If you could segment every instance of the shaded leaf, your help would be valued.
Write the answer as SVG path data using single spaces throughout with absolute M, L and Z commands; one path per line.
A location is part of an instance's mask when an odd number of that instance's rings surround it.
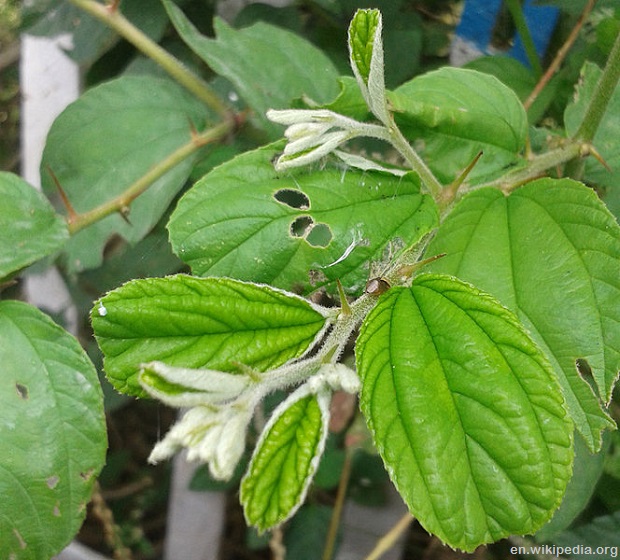
M 229 279 L 199 278 L 183 275 L 134 280 L 109 293 L 96 302 L 91 314 L 93 330 L 104 355 L 104 365 L 107 376 L 119 391 L 134 395 L 145 396 L 137 380 L 141 363 L 161 361 L 170 366 L 199 369 L 206 368 L 235 373 L 241 364 L 263 371 L 280 365 L 303 354 L 323 332 L 326 321 L 321 309 L 298 297 L 264 286 L 243 283 Z
M 378 449 L 395 484 L 413 514 L 426 529 L 451 546 L 468 551 L 511 534 L 532 533 L 542 526 L 558 507 L 571 474 L 573 425 L 565 410 L 562 395 L 550 365 L 513 315 L 488 295 L 452 277 L 425 274 L 415 278 L 411 288 L 394 288 L 384 294 L 364 322 L 356 346 L 358 372 L 363 382 L 360 403 Z
M 240 30 L 233 29 L 220 19 L 213 20 L 217 39 L 210 39 L 202 35 L 176 6 L 169 0 L 164 0 L 164 4 L 177 31 L 190 48 L 208 64 L 217 74 L 226 78 L 236 87 L 238 93 L 254 112 L 253 117 L 261 128 L 266 131 L 270 139 L 276 139 L 281 135 L 279 127 L 265 118 L 266 110 L 288 108 L 293 99 L 305 95 L 318 102 L 327 102 L 338 94 L 337 80 L 339 74 L 327 56 L 300 36 L 276 26 L 261 22 Z
M 179 86 L 168 80 L 145 76 L 122 77 L 92 89 L 66 108 L 53 124 L 48 136 L 42 162 L 42 177 L 44 190 L 52 195 L 57 191 L 46 169 L 53 170 L 76 212 L 84 212 L 90 210 L 124 192 L 128 187 L 174 151 L 190 141 L 191 125 L 202 128 L 208 115 L 204 107 Z M 69 269 L 77 271 L 98 266 L 102 261 L 103 250 L 111 235 L 119 234 L 132 244 L 139 241 L 153 228 L 191 172 L 194 156 L 190 156 L 160 178 L 132 203 L 128 223 L 119 215 L 110 216 L 77 233 L 67 242 L 66 249 Z
M 0 303 L 0 434 L 0 493 L 2 497 L 2 514 L 0 518 L 0 557 L 24 560 L 50 558 L 62 550 L 76 534 L 84 518 L 95 480 L 105 461 L 106 433 L 102 395 L 96 370 L 76 340 L 40 311 L 21 302 L 5 301 Z
M 584 180 L 603 190 L 603 198 L 617 218 L 620 218 L 620 143 L 617 131 L 620 127 L 620 87 L 616 87 L 608 106 L 605 115 L 601 121 L 593 140 L 593 145 L 611 169 L 606 169 L 600 162 L 593 158 L 586 159 Z M 584 117 L 596 85 L 602 72 L 594 63 L 586 63 L 582 70 L 581 79 L 577 87 L 574 101 L 566 107 L 564 116 L 567 135 L 570 136 L 576 133 Z
M 69 237 L 64 219 L 56 213 L 45 196 L 20 178 L 10 173 L 0 172 L 0 198 L 2 202 L 0 209 L 0 280 L 48 255 L 55 253 L 61 249 Z
M 602 430 L 615 424 L 601 409 L 599 400 L 589 385 L 577 372 L 576 360 L 586 360 L 593 373 L 594 384 L 602 401 L 607 403 L 620 366 L 620 309 L 617 304 L 620 297 L 620 228 L 592 190 L 572 180 L 541 179 L 524 186 L 508 197 L 493 189 L 481 189 L 466 196 L 443 223 L 428 250 L 428 254 L 444 253 L 448 255 L 431 265 L 432 270 L 455 275 L 486 290 L 515 312 L 550 359 L 559 378 L 572 417 L 591 450 L 600 448 Z

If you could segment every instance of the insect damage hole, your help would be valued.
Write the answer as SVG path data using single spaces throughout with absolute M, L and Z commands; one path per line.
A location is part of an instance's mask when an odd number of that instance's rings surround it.
M 295 189 L 280 189 L 274 194 L 274 198 L 279 202 L 292 208 L 302 210 L 308 210 L 310 207 L 310 201 L 306 194 L 299 190 Z
M 295 219 L 291 224 L 289 229 L 291 237 L 302 238 L 313 247 L 319 247 L 324 248 L 328 246 L 333 237 L 330 227 L 324 223 L 315 223 L 311 217 L 307 216 L 302 216 Z
M 15 387 L 19 397 L 24 400 L 28 400 L 29 396 L 29 392 L 28 387 L 22 384 L 16 382 Z
M 306 240 L 311 246 L 316 247 L 320 247 L 324 248 L 328 246 L 332 239 L 332 234 L 331 230 L 327 224 L 322 223 L 318 223 L 311 228 L 310 232 L 306 235 Z

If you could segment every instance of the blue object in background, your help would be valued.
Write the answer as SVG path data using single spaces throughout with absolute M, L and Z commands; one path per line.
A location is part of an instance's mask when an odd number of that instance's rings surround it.
M 502 0 L 467 0 L 457 30 L 451 53 L 451 62 L 455 65 L 459 66 L 472 59 L 488 54 L 498 54 L 491 44 L 492 35 L 502 4 Z M 544 56 L 559 15 L 559 11 L 557 7 L 535 5 L 533 0 L 526 0 L 523 6 L 523 12 L 535 46 L 540 58 Z M 525 65 L 529 65 L 522 41 L 517 32 L 512 48 L 506 54 L 518 60 Z

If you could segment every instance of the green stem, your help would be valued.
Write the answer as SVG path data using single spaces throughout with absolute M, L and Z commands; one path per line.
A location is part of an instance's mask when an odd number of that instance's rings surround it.
M 524 16 L 520 0 L 506 0 L 506 5 L 511 14 L 518 33 L 521 39 L 529 62 L 537 78 L 541 78 L 543 71 L 531 34 Z
M 178 60 L 152 40 L 136 27 L 120 13 L 115 5 L 108 7 L 94 0 L 68 0 L 72 3 L 113 29 L 120 35 L 132 44 L 139 50 L 158 64 L 180 84 L 202 101 L 225 120 L 232 120 L 233 116 L 229 108 L 210 87 L 210 86 L 186 67 Z
M 620 35 L 618 35 L 604 69 L 595 89 L 580 126 L 574 136 L 575 139 L 587 143 L 592 142 L 613 95 L 620 78 Z
M 405 159 L 411 168 L 418 173 L 422 182 L 436 201 L 440 201 L 442 196 L 443 186 L 423 160 L 409 143 L 392 119 L 391 126 L 384 129 L 386 133 L 383 139 L 389 142 Z
M 71 235 L 114 213 L 119 212 L 124 215 L 128 212 L 131 203 L 157 180 L 167 172 L 206 144 L 222 139 L 231 132 L 233 125 L 229 122 L 223 122 L 202 133 L 194 135 L 188 143 L 182 146 L 152 168 L 124 191 L 121 195 L 87 212 L 73 216 L 68 219 L 68 228 Z
M 510 172 L 495 181 L 474 187 L 474 188 L 489 187 L 489 186 L 499 188 L 506 193 L 510 192 L 520 185 L 528 181 L 536 178 L 542 175 L 548 170 L 577 158 L 588 154 L 587 145 L 577 142 L 569 142 L 564 146 L 535 157 L 528 163 L 527 167 Z

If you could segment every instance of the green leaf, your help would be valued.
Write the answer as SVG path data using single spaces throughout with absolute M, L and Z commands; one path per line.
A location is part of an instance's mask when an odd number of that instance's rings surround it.
M 620 511 L 612 514 L 595 518 L 591 522 L 567 531 L 555 539 L 554 543 L 559 546 L 572 548 L 565 552 L 571 559 L 580 560 L 594 557 L 601 560 L 617 558 L 618 554 L 618 535 L 620 531 Z
M 493 189 L 481 189 L 466 196 L 443 223 L 428 250 L 429 255 L 443 253 L 448 255 L 431 265 L 432 270 L 457 276 L 492 294 L 515 313 L 550 359 L 559 378 L 572 417 L 591 450 L 600 449 L 602 429 L 614 427 L 614 423 L 601 409 L 600 403 L 589 384 L 579 375 L 576 366 L 577 359 L 586 360 L 593 372 L 594 383 L 603 402 L 608 402 L 620 365 L 620 283 L 620 228 L 592 190 L 579 183 L 569 180 L 540 179 L 521 188 L 508 197 Z
M 240 30 L 235 30 L 218 18 L 213 21 L 217 39 L 209 39 L 201 34 L 171 0 L 163 0 L 172 22 L 180 36 L 195 53 L 199 56 L 219 75 L 229 80 L 254 113 L 251 118 L 274 140 L 281 136 L 281 129 L 265 117 L 266 110 L 288 108 L 293 99 L 305 95 L 320 103 L 333 99 L 338 93 L 337 81 L 338 73 L 330 60 L 324 53 L 296 34 L 262 22 Z
M 430 197 L 420 193 L 418 177 L 412 174 L 399 178 L 386 173 L 328 168 L 302 171 L 279 177 L 271 162 L 280 153 L 282 144 L 275 144 L 240 156 L 209 173 L 183 196 L 172 215 L 168 226 L 174 252 L 192 267 L 193 273 L 203 276 L 228 276 L 307 292 L 340 279 L 349 292 L 360 293 L 368 277 L 368 261 L 381 261 L 390 250 L 393 256 L 404 247 L 410 247 L 437 225 L 437 208 Z
M 477 71 L 455 68 L 444 68 L 417 77 L 399 87 L 388 96 L 398 125 L 411 142 L 423 145 L 425 160 L 441 181 L 451 182 L 474 158 L 481 150 L 485 153 L 468 178 L 470 182 L 475 183 L 503 172 L 505 167 L 515 162 L 519 153 L 525 145 L 528 123 L 526 113 L 516 94 L 494 77 Z
M 147 76 L 120 78 L 92 89 L 68 107 L 55 121 L 48 136 L 42 163 L 43 189 L 51 195 L 58 190 L 49 176 L 48 168 L 53 171 L 76 211 L 85 212 L 118 196 L 164 158 L 190 141 L 191 123 L 201 129 L 207 116 L 203 106 L 183 89 L 171 81 Z M 102 261 L 103 250 L 108 240 L 116 233 L 131 243 L 139 241 L 153 228 L 189 175 L 195 158 L 191 156 L 183 161 L 150 186 L 148 190 L 132 203 L 128 223 L 119 215 L 110 216 L 71 237 L 66 247 L 69 269 L 74 271 L 97 267 Z
M 385 124 L 389 126 L 390 120 L 387 108 L 385 85 L 382 34 L 382 19 L 381 12 L 376 9 L 359 9 L 355 14 L 350 24 L 348 34 L 348 42 L 351 67 L 359 86 L 368 106 L 375 116 Z
M 467 63 L 465 68 L 493 75 L 515 92 L 521 101 L 525 101 L 529 96 L 536 85 L 537 79 L 533 71 L 512 57 L 504 56 L 483 56 Z M 532 125 L 539 121 L 558 94 L 559 79 L 551 80 L 536 99 L 527 111 L 529 121 Z
M 77 341 L 40 311 L 22 302 L 4 301 L 0 303 L 0 409 L 0 487 L 2 505 L 0 519 L 0 557 L 33 560 L 52 557 L 63 549 L 78 531 L 84 518 L 94 482 L 105 461 L 106 433 L 102 395 L 96 371 Z
M 267 530 L 279 525 L 291 517 L 303 502 L 309 486 L 320 461 L 328 431 L 330 392 L 321 392 L 317 395 L 311 393 L 307 384 L 297 390 L 276 409 L 262 433 L 240 487 L 240 498 L 247 522 L 261 531 Z
M 358 372 L 363 382 L 360 403 L 379 451 L 394 482 L 415 517 L 427 529 L 449 545 L 468 551 L 514 533 L 519 534 L 534 532 L 548 520 L 559 505 L 571 474 L 573 425 L 565 409 L 561 391 L 549 363 L 513 315 L 490 296 L 454 278 L 427 274 L 416 277 L 410 288 L 396 287 L 385 293 L 363 323 L 356 347 Z
M 578 437 L 575 441 L 575 456 L 573 466 L 573 473 L 560 507 L 555 513 L 550 522 L 543 526 L 541 530 L 536 533 L 536 540 L 542 542 L 551 540 L 560 533 L 569 527 L 574 520 L 584 511 L 591 499 L 601 477 L 609 448 L 610 437 L 604 437 L 607 443 L 597 454 L 591 454 L 583 439 Z M 609 436 L 609 431 L 604 435 Z
M 299 510 L 286 528 L 284 542 L 288 558 L 299 560 L 316 560 L 318 556 L 318 543 L 326 543 L 334 508 L 326 505 L 307 503 Z M 336 551 L 340 540 L 338 537 Z
M 590 184 L 596 185 L 603 190 L 603 198 L 617 218 L 620 218 L 620 141 L 617 133 L 620 128 L 620 87 L 616 87 L 610 101 L 604 117 L 601 121 L 593 141 L 593 145 L 608 165 L 609 169 L 605 168 L 600 162 L 593 158 L 589 158 L 585 163 L 585 180 Z M 575 134 L 581 123 L 588 107 L 594 90 L 602 71 L 594 63 L 586 63 L 582 70 L 581 78 L 577 87 L 574 102 L 568 105 L 564 114 L 567 136 Z
M 199 278 L 183 275 L 134 280 L 109 293 L 96 302 L 91 314 L 93 330 L 104 355 L 104 368 L 109 379 L 119 391 L 132 395 L 145 396 L 138 382 L 140 364 L 159 360 L 170 366 L 201 369 L 206 368 L 234 373 L 240 364 L 262 371 L 279 366 L 291 359 L 301 356 L 322 334 L 326 321 L 320 308 L 299 297 L 270 288 L 227 279 Z
M 69 237 L 65 221 L 54 210 L 46 198 L 40 192 L 18 177 L 10 173 L 0 172 L 0 198 L 2 202 L 0 209 L 0 280 L 46 256 L 60 250 Z

